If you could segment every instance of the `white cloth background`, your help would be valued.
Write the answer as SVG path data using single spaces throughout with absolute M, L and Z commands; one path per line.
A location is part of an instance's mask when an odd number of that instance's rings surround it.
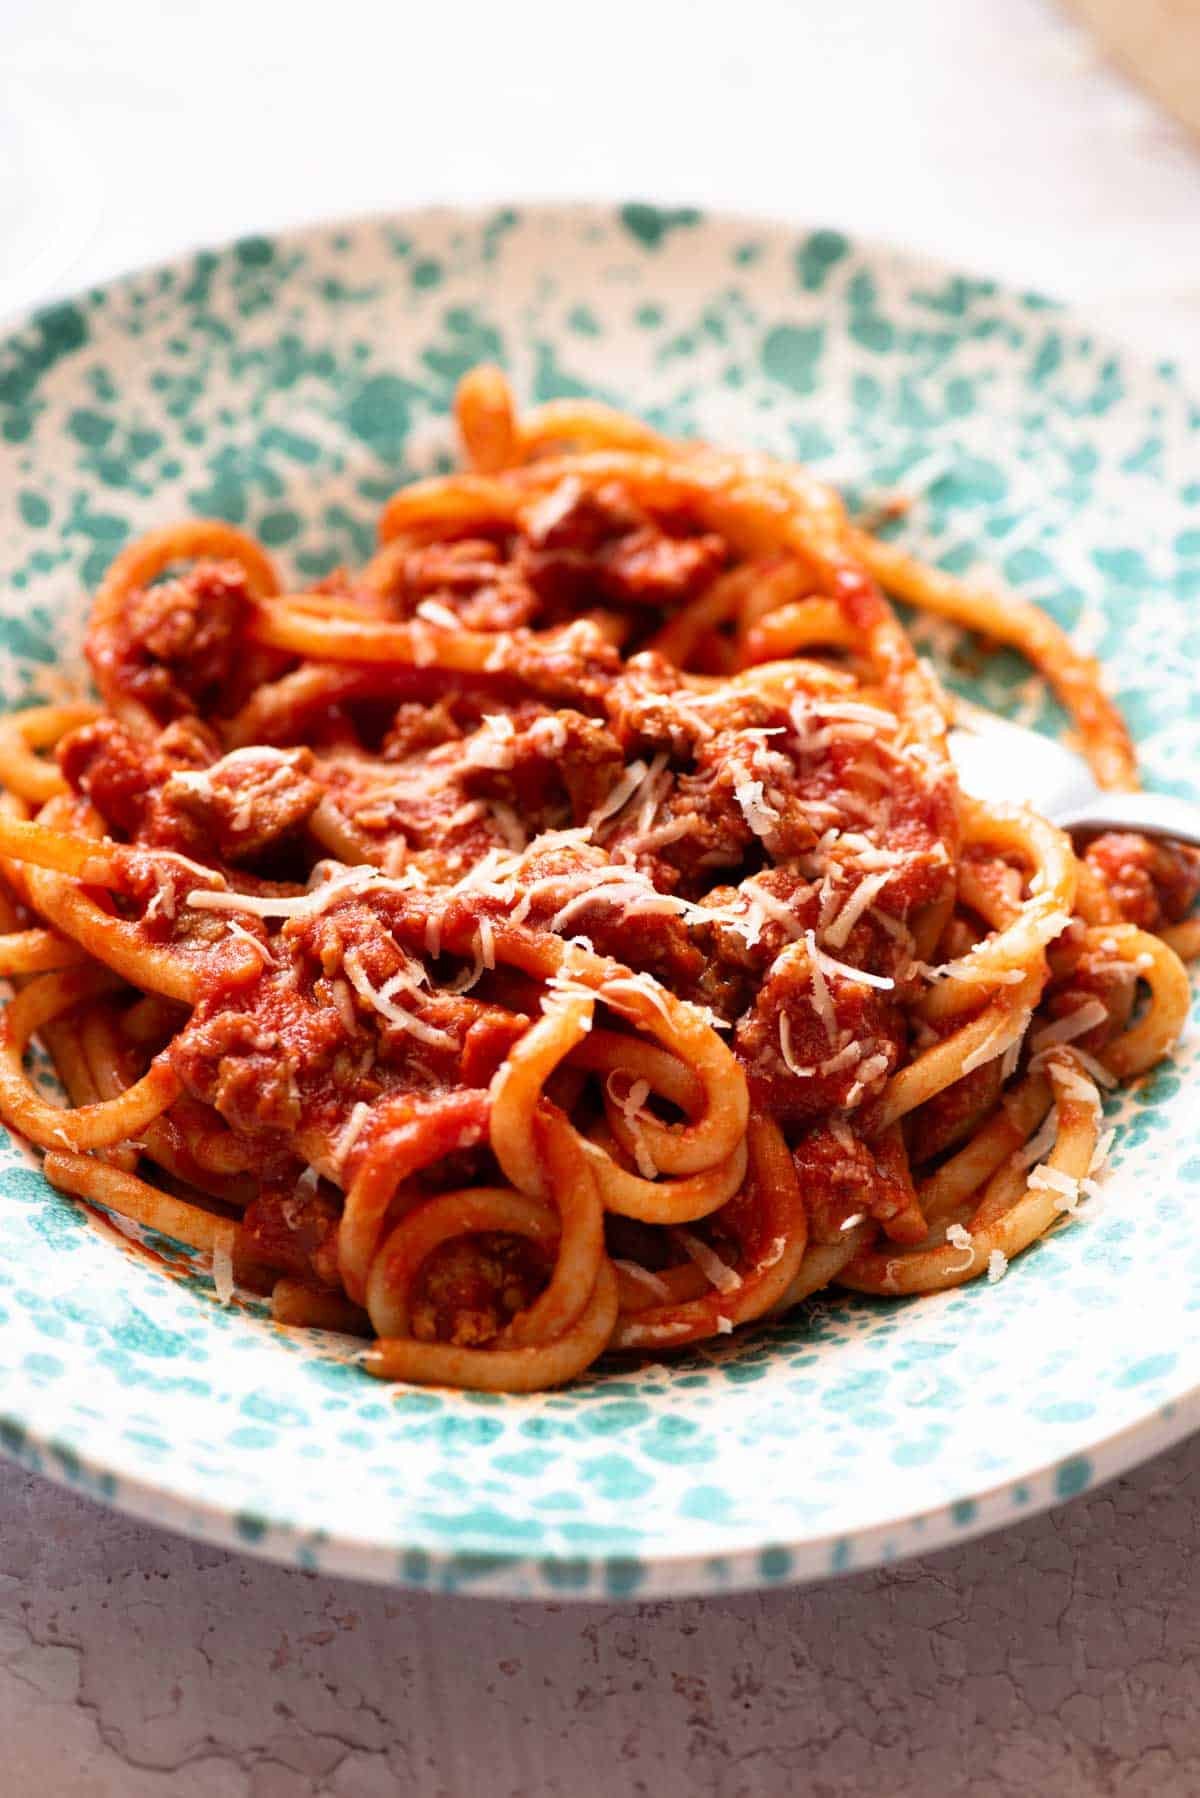
M 654 196 L 763 212 L 895 239 L 1081 301 L 1157 347 L 1200 347 L 1200 160 L 1182 132 L 1103 65 L 1090 44 L 1048 0 L 612 0 L 598 7 L 565 0 L 458 0 L 458 4 L 342 0 L 312 8 L 266 0 L 4 0 L 0 7 L 0 316 L 53 288 L 82 283 L 187 246 L 307 218 L 438 200 L 552 196 Z

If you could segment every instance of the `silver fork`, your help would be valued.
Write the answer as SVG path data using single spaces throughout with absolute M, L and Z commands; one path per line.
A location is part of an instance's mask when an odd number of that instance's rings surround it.
M 956 700 L 949 747 L 966 792 L 985 801 L 1027 805 L 1072 834 L 1084 835 L 1105 830 L 1130 831 L 1200 846 L 1200 805 L 1166 794 L 1101 790 L 1083 758 L 1051 738 L 998 717 L 964 701 Z

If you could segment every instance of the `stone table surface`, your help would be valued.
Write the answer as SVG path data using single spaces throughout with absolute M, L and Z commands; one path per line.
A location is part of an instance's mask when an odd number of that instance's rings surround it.
M 1063 1509 L 941 1555 L 803 1590 L 648 1605 L 534 1605 L 387 1591 L 265 1565 L 140 1526 L 12 1469 L 0 1481 L 0 1791 L 60 1798 L 532 1798 L 791 1798 L 895 1798 L 1191 1795 L 1200 1790 L 1200 1582 L 1193 1548 L 1200 1525 L 1200 1440 Z
M 645 1607 L 540 1607 L 386 1592 L 265 1566 L 107 1514 L 10 1466 L 0 1467 L 0 1798 L 369 1798 L 398 1792 L 424 1798 L 845 1795 L 1189 1794 L 1200 1791 L 1200 1590 L 1193 1547 L 1200 1521 L 1200 1442 L 1060 1511 L 926 1560 L 805 1591 Z M 1111 329 L 1200 367 L 1200 158 L 1181 132 L 1116 76 L 1047 0 L 747 0 L 609 0 L 602 10 L 536 0 L 437 8 L 342 0 L 335 10 L 176 0 L 2 0 L 0 36 L 0 314 L 187 246 L 304 218 L 441 200 L 568 195 L 645 195 L 776 214 L 894 239 L 1084 303 Z

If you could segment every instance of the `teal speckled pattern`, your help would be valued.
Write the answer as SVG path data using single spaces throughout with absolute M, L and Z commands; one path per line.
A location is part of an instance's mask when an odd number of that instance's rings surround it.
M 1024 587 L 1105 661 L 1155 784 L 1188 792 L 1200 767 L 1200 466 L 1197 413 L 1171 369 L 1140 366 L 1045 301 L 842 237 L 636 204 L 616 208 L 435 212 L 252 239 L 114 284 L 38 314 L 0 348 L 0 697 L 11 704 L 78 688 L 85 595 L 119 547 L 147 526 L 211 512 L 255 530 L 296 580 L 366 556 L 380 503 L 401 480 L 450 465 L 449 405 L 457 378 L 480 357 L 503 360 L 525 398 L 595 393 L 672 430 L 803 457 L 858 499 L 909 483 L 926 492 L 902 534 L 951 569 L 984 564 Z M 225 1309 L 176 1249 L 119 1230 L 51 1191 L 19 1145 L 0 1149 L 0 1445 L 32 1467 L 165 1524 L 304 1566 L 444 1589 L 554 1597 L 714 1590 L 802 1579 L 903 1556 L 1069 1497 L 1190 1430 L 1200 1381 L 1200 1150 L 1195 1127 L 1200 1080 L 1191 1039 L 1178 1058 L 1115 1106 L 1121 1133 L 1103 1198 L 1012 1265 L 1004 1280 L 931 1299 L 880 1304 L 840 1294 L 670 1365 L 610 1366 L 567 1392 L 516 1398 L 385 1388 L 360 1371 L 345 1340 L 276 1330 L 252 1301 Z M 1029 670 L 1007 655 L 989 661 L 941 626 L 917 633 L 954 687 L 1051 729 L 1058 716 Z

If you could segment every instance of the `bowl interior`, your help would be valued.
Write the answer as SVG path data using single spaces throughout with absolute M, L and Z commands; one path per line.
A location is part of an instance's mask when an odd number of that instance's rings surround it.
M 528 400 L 589 393 L 637 411 L 667 430 L 803 458 L 859 502 L 902 485 L 919 496 L 902 534 L 950 568 L 983 562 L 1034 596 L 1102 658 L 1140 742 L 1151 782 L 1189 792 L 1196 774 L 1200 484 L 1193 445 L 1196 417 L 1170 370 L 1143 368 L 1043 301 L 839 236 L 632 205 L 412 215 L 249 240 L 128 279 L 40 314 L 0 349 L 0 696 L 8 704 L 80 690 L 86 596 L 120 546 L 143 529 L 195 512 L 253 529 L 297 581 L 366 558 L 380 504 L 399 482 L 452 464 L 448 408 L 458 376 L 481 359 L 503 361 Z M 1188 1428 L 1200 1354 L 1194 1112 L 1200 1080 L 1191 1038 L 1177 1059 L 1117 1102 L 1120 1132 L 1103 1200 L 1020 1258 L 998 1285 L 887 1305 L 833 1293 L 785 1320 L 667 1364 L 612 1364 L 567 1391 L 519 1399 L 381 1387 L 359 1369 L 346 1340 L 274 1329 L 252 1302 L 224 1308 L 178 1247 L 117 1228 L 53 1193 L 19 1145 L 0 1145 L 0 1434 L 29 1463 L 164 1522 L 307 1564 L 386 1579 L 520 1593 L 695 1590 L 805 1576 L 902 1553 L 1078 1490 Z M 1057 712 L 1026 666 L 924 623 L 917 634 L 951 685 L 1009 714 L 1054 729 Z

